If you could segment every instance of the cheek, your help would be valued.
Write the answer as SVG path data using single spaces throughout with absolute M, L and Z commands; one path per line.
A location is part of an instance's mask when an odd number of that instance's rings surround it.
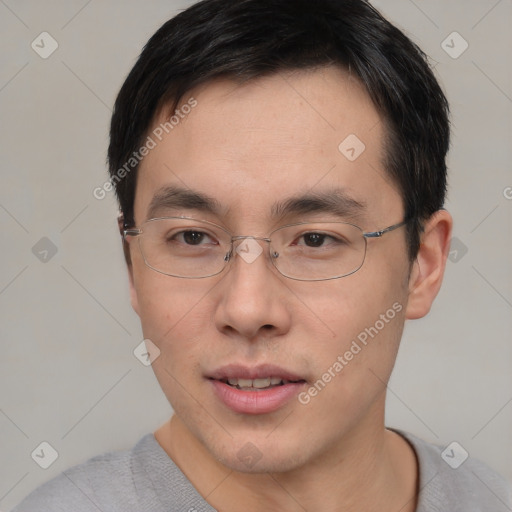
M 371 327 L 379 320 L 381 315 L 385 315 L 386 327 L 391 325 L 395 326 L 400 323 L 398 312 L 405 308 L 406 294 L 406 280 L 399 268 L 379 269 L 373 270 L 369 266 L 343 279 L 320 283 L 310 283 L 299 290 L 294 290 L 296 295 L 305 306 L 300 316 L 300 322 L 308 322 L 308 330 L 316 333 L 318 339 L 322 338 L 326 344 L 337 350 L 342 349 L 367 328 Z
M 324 400 L 318 401 L 328 405 L 333 400 L 342 407 L 357 407 L 357 403 L 367 403 L 382 390 L 390 375 L 394 364 L 403 328 L 407 294 L 406 281 L 402 263 L 373 269 L 371 265 L 352 275 L 325 285 L 317 290 L 313 287 L 303 290 L 301 297 L 312 313 L 306 319 L 307 329 L 321 347 L 311 352 L 319 382 L 317 387 L 322 389 Z M 318 337 L 321 328 L 324 334 Z
M 144 337 L 152 340 L 165 355 L 172 356 L 173 361 L 201 348 L 198 340 L 203 336 L 211 322 L 211 313 L 208 309 L 208 293 L 214 284 L 199 280 L 191 280 L 175 278 L 158 274 L 149 269 L 143 271 L 135 277 L 135 286 L 137 294 L 142 328 Z
M 317 341 L 322 345 L 321 349 L 311 351 L 311 358 L 314 362 L 316 378 L 299 398 L 307 418 L 322 418 L 326 438 L 335 437 L 340 430 L 348 431 L 361 420 L 371 410 L 379 414 L 380 409 L 371 406 L 381 398 L 394 364 L 403 327 L 405 309 L 398 294 L 393 293 L 384 287 L 373 290 L 362 284 L 358 286 L 350 286 L 345 290 L 326 294 L 319 309 L 333 334 Z M 317 424 L 305 422 L 304 429 L 314 429 L 303 434 L 312 437 Z
M 152 341 L 161 352 L 151 366 L 164 393 L 174 409 L 184 413 L 190 405 L 186 400 L 187 394 L 182 393 L 184 388 L 192 390 L 197 384 L 196 379 L 200 372 L 200 361 L 211 348 L 208 333 L 211 328 L 211 313 L 208 309 L 208 287 L 205 287 L 205 282 L 178 279 L 156 274 L 150 270 L 136 281 L 141 322 L 144 338 Z

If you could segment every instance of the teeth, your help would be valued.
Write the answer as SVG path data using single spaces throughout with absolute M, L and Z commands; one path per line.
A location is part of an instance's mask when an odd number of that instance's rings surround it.
M 268 378 L 264 378 L 256 379 L 253 380 L 252 386 L 256 388 L 265 388 L 270 386 L 271 382 L 271 378 L 269 376 Z
M 240 389 L 245 389 L 249 388 L 262 389 L 287 383 L 290 382 L 277 377 L 265 377 L 267 378 L 249 379 L 228 378 L 227 381 L 231 386 L 237 387 Z

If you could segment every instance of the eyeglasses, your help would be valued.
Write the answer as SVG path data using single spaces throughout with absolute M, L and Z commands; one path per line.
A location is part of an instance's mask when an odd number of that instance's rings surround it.
M 268 243 L 270 260 L 279 273 L 288 278 L 303 281 L 317 281 L 341 278 L 354 273 L 362 267 L 366 256 L 367 240 L 371 238 L 379 238 L 383 235 L 407 224 L 407 220 L 375 232 L 364 232 L 357 225 L 341 222 L 310 222 L 285 225 L 271 232 L 268 238 L 249 236 L 234 236 L 222 227 L 210 222 L 186 217 L 166 217 L 147 220 L 140 228 L 125 229 L 122 235 L 127 244 L 133 237 L 137 237 L 141 253 L 146 265 L 155 271 L 173 277 L 195 279 L 211 277 L 221 273 L 233 258 L 235 252 L 248 263 L 252 263 L 263 251 L 261 242 Z

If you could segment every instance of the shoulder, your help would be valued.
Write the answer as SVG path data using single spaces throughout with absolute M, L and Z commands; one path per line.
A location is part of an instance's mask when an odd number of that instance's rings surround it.
M 417 512 L 476 512 L 503 511 L 512 510 L 512 486 L 500 475 L 481 462 L 472 458 L 459 443 L 454 442 L 444 447 L 437 446 L 426 442 L 408 433 L 396 430 L 401 435 L 410 443 L 416 452 L 419 468 L 419 492 Z
M 83 463 L 70 468 L 35 490 L 20 503 L 12 512 L 91 512 L 121 510 L 128 511 L 137 510 L 140 505 L 140 498 L 137 494 L 137 480 L 144 473 L 143 460 L 154 455 L 156 442 L 152 434 L 147 434 L 130 450 L 118 452 L 111 452 L 96 456 Z

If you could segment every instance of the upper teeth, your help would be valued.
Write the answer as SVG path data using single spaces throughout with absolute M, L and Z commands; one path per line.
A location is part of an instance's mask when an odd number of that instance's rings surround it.
M 241 388 L 251 388 L 249 387 L 258 388 L 264 388 L 275 385 L 278 385 L 282 383 L 289 382 L 277 377 L 266 377 L 268 378 L 251 379 L 247 379 L 229 378 L 228 383 L 233 386 L 237 386 Z

